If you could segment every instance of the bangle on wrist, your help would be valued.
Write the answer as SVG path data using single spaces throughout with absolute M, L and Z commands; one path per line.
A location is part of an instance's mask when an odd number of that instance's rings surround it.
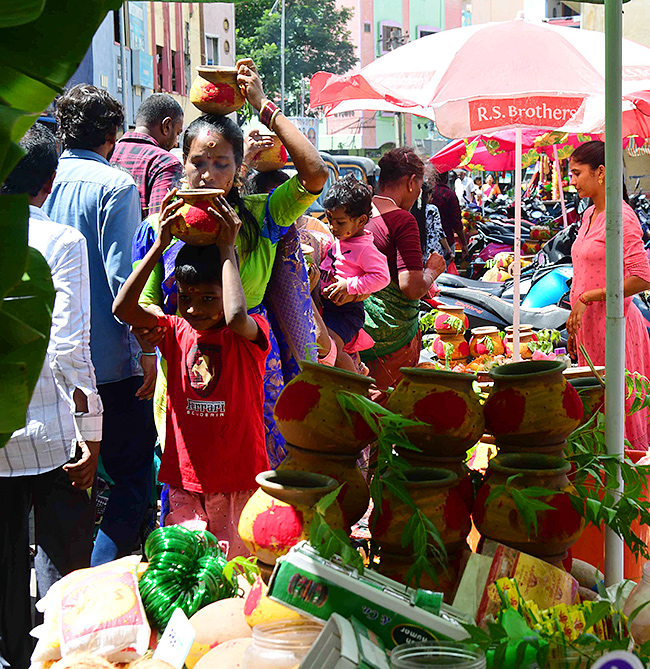
M 606 291 L 604 287 L 601 287 L 601 294 L 602 298 L 601 301 L 606 301 Z
M 155 351 L 151 352 L 140 351 L 136 354 L 136 358 L 138 362 L 139 362 L 142 357 L 145 356 L 149 357 L 153 356 L 157 356 L 157 354 Z
M 277 114 L 280 110 L 273 102 L 267 100 L 260 110 L 259 115 L 260 120 L 267 128 L 272 129 L 272 124 Z

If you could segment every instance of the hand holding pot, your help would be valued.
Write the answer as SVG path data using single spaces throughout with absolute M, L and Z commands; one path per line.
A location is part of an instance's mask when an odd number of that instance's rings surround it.
M 237 82 L 243 94 L 250 104 L 259 112 L 266 98 L 264 93 L 261 79 L 253 60 L 248 58 L 238 60 L 236 65 L 237 71 Z
M 272 136 L 261 134 L 258 129 L 253 129 L 244 140 L 244 151 L 243 162 L 250 166 L 252 162 L 260 151 L 274 147 L 274 142 Z
M 217 208 L 209 207 L 208 212 L 220 223 L 219 234 L 216 240 L 216 245 L 221 249 L 234 246 L 238 234 L 242 224 L 241 220 L 236 212 L 227 201 L 223 195 L 218 195 L 214 201 Z
M 159 215 L 158 230 L 158 238 L 164 250 L 171 244 L 173 235 L 171 229 L 172 223 L 178 219 L 177 212 L 183 205 L 183 200 L 172 201 L 177 192 L 177 188 L 173 188 L 164 198 L 161 205 L 161 211 Z

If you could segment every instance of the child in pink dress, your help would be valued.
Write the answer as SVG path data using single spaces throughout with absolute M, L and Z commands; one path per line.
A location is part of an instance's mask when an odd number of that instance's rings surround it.
M 572 248 L 574 273 L 571 289 L 572 312 L 567 323 L 570 339 L 570 348 L 577 352 L 580 365 L 587 365 L 586 359 L 577 347 L 582 344 L 594 365 L 605 365 L 606 310 L 605 205 L 604 166 L 604 144 L 596 141 L 582 144 L 570 158 L 571 182 L 581 196 L 592 198 L 594 204 L 585 211 L 578 236 Z M 641 225 L 632 208 L 623 202 L 623 224 L 625 347 L 625 369 L 650 378 L 650 340 L 643 316 L 632 300 L 634 294 L 650 287 L 650 264 L 643 244 Z M 650 439 L 649 412 L 645 409 L 627 416 L 625 427 L 625 435 L 634 450 L 647 450 Z M 632 398 L 625 402 L 628 413 L 632 402 Z
M 375 247 L 372 233 L 364 229 L 370 217 L 372 205 L 372 192 L 369 186 L 360 182 L 352 175 L 347 175 L 330 188 L 324 201 L 328 223 L 334 239 L 320 265 L 323 318 L 331 338 L 336 346 L 336 366 L 354 372 L 358 371 L 352 359 L 343 348 L 354 343 L 359 344 L 358 337 L 362 337 L 365 312 L 362 300 L 342 302 L 349 296 L 366 296 L 385 288 L 391 281 L 386 257 Z M 371 337 L 364 335 L 368 341 L 360 345 L 366 348 L 372 346 Z

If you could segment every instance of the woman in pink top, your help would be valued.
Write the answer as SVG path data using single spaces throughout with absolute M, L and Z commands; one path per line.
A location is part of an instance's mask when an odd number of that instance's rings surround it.
M 320 265 L 323 318 L 329 333 L 336 346 L 336 366 L 354 372 L 358 371 L 352 359 L 343 349 L 357 338 L 363 327 L 365 314 L 363 301 L 344 302 L 350 295 L 357 296 L 369 295 L 386 287 L 391 281 L 386 257 L 375 247 L 372 233 L 363 229 L 370 218 L 372 203 L 372 190 L 350 174 L 337 182 L 329 190 L 324 201 L 327 218 L 334 240 Z M 369 346 L 375 343 L 369 338 Z
M 585 211 L 580 231 L 572 249 L 574 275 L 571 290 L 572 311 L 567 322 L 570 352 L 577 352 L 580 364 L 585 365 L 586 361 L 577 345 L 582 344 L 595 365 L 605 365 L 606 303 L 605 218 L 605 167 L 604 142 L 592 141 L 580 145 L 570 157 L 571 182 L 581 197 L 590 197 L 594 203 Z M 632 296 L 650 288 L 650 266 L 643 244 L 641 226 L 632 208 L 624 201 L 623 208 L 624 279 L 624 312 L 626 320 L 625 349 L 625 366 L 627 370 L 650 377 L 650 340 L 642 315 L 632 301 Z M 634 450 L 647 450 L 650 438 L 647 409 L 627 416 L 625 428 L 626 437 Z M 625 403 L 629 412 L 630 400 Z

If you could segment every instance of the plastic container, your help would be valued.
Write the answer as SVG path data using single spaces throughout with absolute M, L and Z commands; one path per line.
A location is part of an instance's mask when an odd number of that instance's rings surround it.
M 253 642 L 245 651 L 242 664 L 242 669 L 297 669 L 301 662 L 324 627 L 320 624 L 312 621 L 293 621 L 281 621 L 256 625 L 252 631 Z
M 391 654 L 391 669 L 418 669 L 422 667 L 435 667 L 439 669 L 484 669 L 486 665 L 486 660 L 483 652 L 475 646 L 454 642 L 423 642 L 425 643 L 405 644 L 396 647 Z
M 630 594 L 624 606 L 623 612 L 628 617 L 641 605 L 650 602 L 650 562 L 644 562 L 642 569 L 642 578 Z M 630 627 L 630 631 L 634 639 L 636 644 L 641 645 L 650 639 L 650 603 L 640 611 L 632 622 Z

